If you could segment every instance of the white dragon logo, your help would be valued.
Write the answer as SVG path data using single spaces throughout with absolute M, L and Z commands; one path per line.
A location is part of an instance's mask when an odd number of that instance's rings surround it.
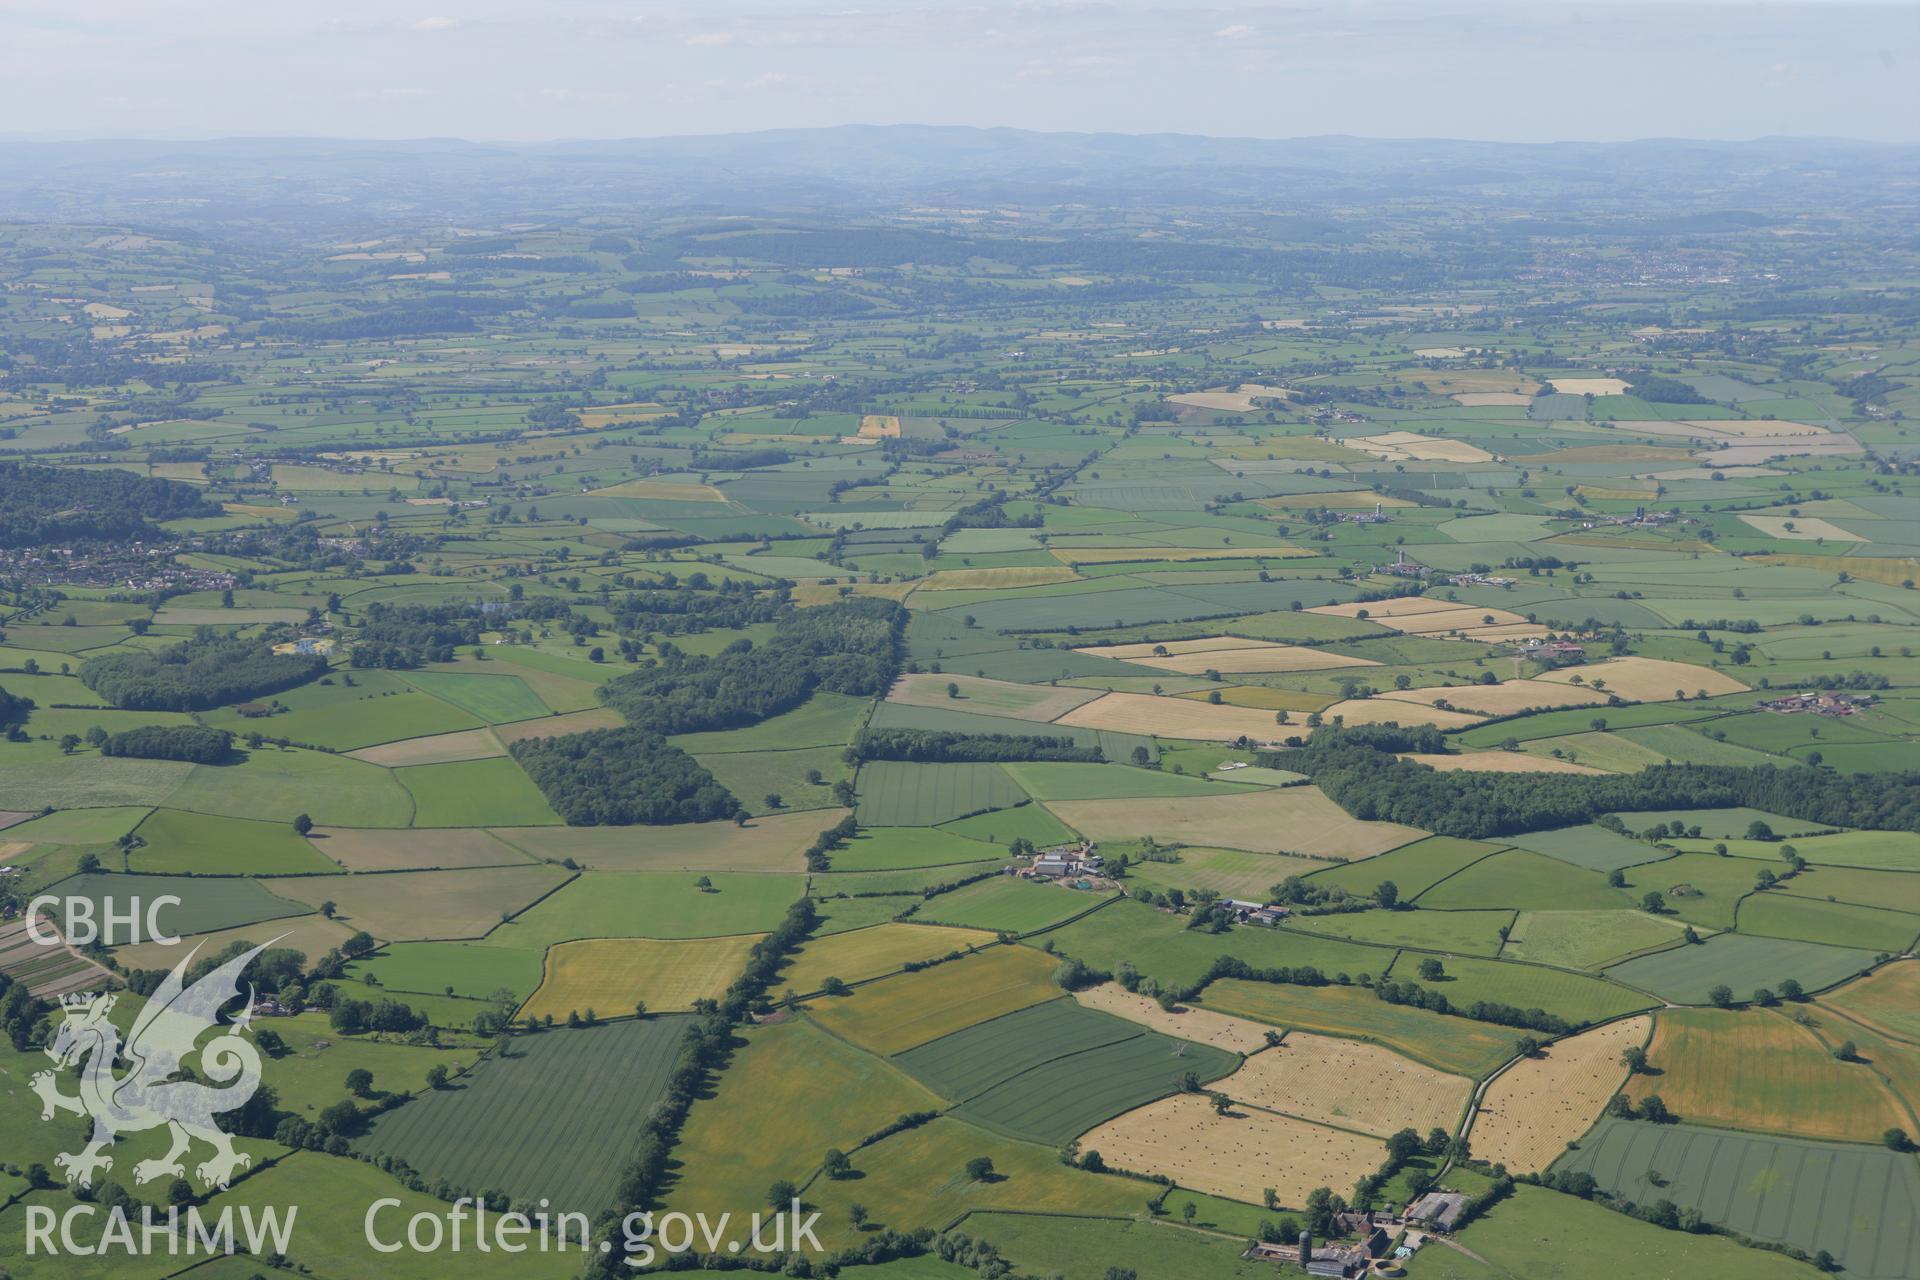
M 203 1032 L 220 1025 L 220 1011 L 239 997 L 239 974 L 271 941 L 227 961 L 188 987 L 181 980 L 198 947 L 175 966 L 137 1015 L 124 1045 L 108 1016 L 117 1001 L 115 995 L 86 993 L 62 997 L 64 1019 L 46 1053 L 61 1069 L 87 1062 L 80 1072 L 78 1097 L 62 1095 L 54 1070 L 35 1073 L 30 1084 L 41 1099 L 43 1122 L 62 1112 L 91 1116 L 94 1128 L 84 1150 L 54 1157 L 69 1183 L 90 1187 L 97 1171 L 110 1170 L 113 1160 L 106 1152 L 119 1134 L 165 1126 L 171 1131 L 171 1147 L 164 1157 L 139 1161 L 134 1168 L 135 1183 L 185 1175 L 182 1161 L 196 1138 L 216 1148 L 213 1156 L 195 1168 L 206 1187 L 226 1188 L 237 1171 L 250 1165 L 253 1157 L 234 1149 L 231 1137 L 217 1126 L 214 1116 L 244 1106 L 262 1081 L 258 1049 L 242 1035 L 250 1023 L 252 998 L 223 1035 L 200 1048 L 196 1043 Z M 182 1076 L 184 1058 L 197 1052 L 201 1074 L 224 1087 L 213 1087 Z M 116 1077 L 115 1062 L 123 1059 L 132 1070 Z

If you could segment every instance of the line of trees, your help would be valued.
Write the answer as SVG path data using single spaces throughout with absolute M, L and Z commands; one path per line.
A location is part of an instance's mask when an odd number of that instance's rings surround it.
M 956 732 L 901 729 L 867 729 L 857 737 L 853 748 L 862 760 L 933 762 L 1050 761 L 1105 762 L 1104 754 L 1098 745 L 1079 745 L 1072 736 L 1056 735 L 970 734 Z
M 138 727 L 109 735 L 99 747 L 104 756 L 183 761 L 210 764 L 222 763 L 230 756 L 233 738 L 228 731 L 194 725 L 152 725 Z
M 1303 749 L 1263 754 L 1261 763 L 1306 773 L 1323 792 L 1356 818 L 1397 822 L 1456 837 L 1480 838 L 1586 823 L 1606 812 L 1746 806 L 1829 826 L 1920 832 L 1920 773 L 1837 773 L 1814 767 L 1657 765 L 1634 774 L 1605 776 L 1444 772 L 1398 758 L 1397 752 L 1430 751 L 1444 738 L 1434 730 L 1380 726 L 1320 727 Z

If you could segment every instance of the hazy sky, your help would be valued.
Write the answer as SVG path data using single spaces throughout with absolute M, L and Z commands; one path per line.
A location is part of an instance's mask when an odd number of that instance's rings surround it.
M 1920 4 L 1642 0 L 1424 0 L 1183 3 L 1172 0 L 689 0 L 0 0 L 0 45 L 10 52 L 0 86 L 0 133 L 38 137 L 265 134 L 506 139 L 596 138 L 739 131 L 774 127 L 901 122 L 1279 137 L 1335 133 L 1524 140 L 1821 135 L 1920 141 Z

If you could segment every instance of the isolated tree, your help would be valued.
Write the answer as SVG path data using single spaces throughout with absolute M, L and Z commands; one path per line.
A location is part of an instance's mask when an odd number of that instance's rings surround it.
M 348 1072 L 345 1081 L 345 1087 L 355 1096 L 365 1098 L 371 1094 L 374 1078 L 370 1070 L 363 1068 L 357 1068 Z
M 294 819 L 292 825 L 298 835 L 305 836 L 310 833 L 314 825 L 313 821 L 309 815 L 303 812 Z
M 766 1202 L 769 1207 L 779 1210 L 787 1208 L 798 1196 L 798 1187 L 792 1180 L 780 1179 L 771 1184 L 766 1194 Z
M 1422 980 L 1431 982 L 1439 981 L 1445 977 L 1445 972 L 1441 961 L 1435 958 L 1429 957 L 1420 961 L 1418 967 L 1418 975 Z
M 844 1151 L 837 1148 L 829 1148 L 823 1158 L 823 1171 L 829 1179 L 839 1180 L 847 1176 L 852 1170 L 851 1161 Z
M 1376 901 L 1381 908 L 1392 911 L 1397 905 L 1399 900 L 1399 891 L 1394 881 L 1384 880 L 1376 888 L 1374 895 Z
M 426 1074 L 426 1082 L 429 1088 L 435 1090 L 440 1090 L 445 1088 L 448 1082 L 448 1070 L 444 1065 L 436 1064 L 429 1068 Z
M 1720 1008 L 1728 1008 L 1732 1007 L 1734 997 L 1731 988 L 1724 984 L 1717 984 L 1708 991 L 1708 997 L 1711 1003 Z
M 1629 1074 L 1640 1074 L 1646 1071 L 1648 1064 L 1648 1059 L 1645 1049 L 1640 1046 L 1630 1046 L 1623 1050 L 1620 1056 L 1620 1064 L 1628 1070 Z
M 975 1182 L 981 1182 L 990 1179 L 994 1173 L 994 1165 L 991 1157 L 979 1156 L 971 1159 L 965 1164 L 965 1173 L 969 1180 Z

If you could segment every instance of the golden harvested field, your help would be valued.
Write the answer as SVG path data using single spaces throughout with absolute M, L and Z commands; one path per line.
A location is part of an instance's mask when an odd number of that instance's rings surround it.
M 494 727 L 493 732 L 504 743 L 511 744 L 526 738 L 565 736 L 590 730 L 621 727 L 625 722 L 620 713 L 608 707 L 595 707 L 559 715 L 532 719 Z
M 262 878 L 258 883 L 280 896 L 317 906 L 324 900 L 336 901 L 339 916 L 355 930 L 363 930 L 384 941 L 445 940 L 481 937 L 502 923 L 502 912 L 519 912 L 573 876 L 558 866 L 526 864 L 510 866 L 319 877 Z
M 1226 685 L 1219 688 L 1224 702 L 1229 705 L 1274 711 L 1283 710 L 1306 713 L 1324 710 L 1340 700 L 1337 695 L 1324 695 L 1253 685 Z M 1211 689 L 1194 689 L 1173 696 L 1194 701 L 1206 701 Z M 1283 728 L 1275 731 L 1283 735 L 1297 731 Z
M 1256 505 L 1283 510 L 1301 510 L 1319 508 L 1334 510 L 1369 510 L 1377 506 L 1387 509 L 1401 508 L 1413 505 L 1408 500 L 1377 494 L 1367 489 L 1336 492 L 1278 496 L 1256 500 Z
M 1492 460 L 1492 455 L 1485 450 L 1464 441 L 1445 440 L 1404 431 L 1396 431 L 1374 436 L 1348 438 L 1342 442 L 1388 461 L 1419 461 L 1484 462 Z
M 1277 727 L 1273 714 L 1261 710 L 1143 694 L 1111 692 L 1055 718 L 1058 724 L 1176 738 L 1228 741 L 1244 736 L 1264 741 L 1275 737 Z
M 1420 597 L 1401 597 L 1392 600 L 1319 606 L 1305 612 L 1352 618 L 1364 617 L 1392 629 L 1408 634 L 1433 635 L 1455 632 L 1469 639 L 1489 640 L 1546 634 L 1546 628 L 1529 622 L 1519 614 L 1496 608 L 1468 608 L 1446 601 Z
M 1194 392 L 1167 396 L 1168 403 L 1189 407 L 1224 412 L 1250 412 L 1260 407 L 1254 402 L 1258 399 L 1286 400 L 1291 395 L 1285 388 L 1256 384 L 1241 384 L 1237 389 Z
M 1278 644 L 1245 644 L 1241 647 L 1155 657 L 1151 655 L 1122 659 L 1142 665 L 1180 674 L 1201 674 L 1209 670 L 1232 674 L 1321 670 L 1338 668 L 1381 665 L 1373 660 L 1332 653 L 1308 647 Z
M 635 498 L 659 501 L 674 501 L 724 503 L 727 499 L 716 486 L 696 482 L 647 479 L 635 479 L 592 491 L 588 496 L 604 498 Z
M 756 817 L 740 828 L 729 821 L 647 827 L 562 827 L 500 828 L 495 834 L 538 858 L 573 858 L 581 865 L 596 870 L 664 870 L 766 872 L 791 872 L 804 870 L 804 851 L 818 835 L 849 814 L 845 809 L 826 809 Z
M 1563 760 L 1528 755 L 1521 752 L 1477 751 L 1458 754 L 1405 754 L 1401 758 L 1429 766 L 1440 771 L 1461 771 L 1511 773 L 1527 772 L 1599 775 L 1605 771 Z
M 1069 825 L 1095 839 L 1136 839 L 1145 834 L 1173 835 L 1190 844 L 1267 853 L 1295 852 L 1351 858 L 1369 857 L 1420 838 L 1424 833 L 1412 827 L 1354 819 L 1313 786 L 1296 786 L 1249 793 L 1181 797 L 1129 798 L 1050 802 L 1047 807 Z
M 1294 1031 L 1277 1047 L 1251 1056 L 1237 1072 L 1211 1086 L 1237 1101 L 1310 1120 L 1384 1136 L 1409 1126 L 1424 1134 L 1436 1126 L 1454 1131 L 1473 1092 L 1473 1082 L 1465 1077 L 1443 1073 L 1376 1045 Z
M 1589 686 L 1604 680 L 1605 690 L 1632 701 L 1661 701 L 1673 699 L 1678 691 L 1692 698 L 1700 689 L 1713 696 L 1747 691 L 1749 686 L 1721 672 L 1694 664 L 1635 656 L 1626 656 L 1573 668 L 1563 668 L 1543 674 L 1539 680 L 1566 684 L 1578 675 Z
M 1513 1173 L 1542 1171 L 1592 1126 L 1627 1075 L 1619 1057 L 1629 1047 L 1643 1044 L 1653 1020 L 1641 1015 L 1611 1023 L 1549 1045 L 1542 1058 L 1517 1060 L 1491 1082 L 1483 1096 L 1468 1137 L 1476 1158 L 1505 1163 Z
M 372 764 L 393 767 L 483 759 L 504 755 L 506 750 L 490 728 L 475 729 L 399 740 L 346 753 L 353 758 Z
M 915 581 L 901 581 L 888 583 L 865 583 L 830 585 L 816 583 L 795 585 L 791 594 L 794 604 L 805 607 L 828 604 L 839 600 L 850 584 L 852 595 L 901 600 L 912 594 L 921 583 Z
M 1555 393 L 1578 396 L 1591 395 L 1598 396 L 1619 395 L 1626 393 L 1628 385 L 1625 381 L 1617 378 L 1601 377 L 1590 378 L 1569 377 L 1548 379 Z
M 897 416 L 868 414 L 863 416 L 858 432 L 859 436 L 867 439 L 890 438 L 898 438 L 902 431 L 900 420 Z
M 1635 1077 L 1625 1090 L 1637 1100 L 1656 1092 L 1686 1121 L 1824 1140 L 1875 1142 L 1889 1126 L 1910 1127 L 1911 1119 L 1871 1066 L 1838 1061 L 1821 1039 L 1774 1010 L 1756 1009 L 1737 1011 L 1701 1008 L 1662 1010 L 1648 1056 L 1661 1075 Z M 1828 1027 L 1835 1044 L 1848 1036 L 1843 1024 Z
M 1101 696 L 1098 691 L 1073 688 L 1023 684 L 960 675 L 938 674 L 907 674 L 897 679 L 886 700 L 906 705 L 931 707 L 1044 722 L 1054 721 L 1067 712 Z M 959 697 L 949 696 L 949 685 L 956 686 Z
M 1830 1005 L 1847 1016 L 1900 1038 L 1920 1042 L 1920 960 L 1909 959 L 1890 964 L 1867 977 L 1848 984 L 1821 997 L 1821 1003 Z
M 308 837 L 320 853 L 350 871 L 386 871 L 526 864 L 530 858 L 480 828 L 433 829 L 315 828 Z
M 1035 565 L 940 570 L 919 581 L 916 589 L 927 591 L 1015 588 L 1073 581 L 1078 577 L 1070 568 Z
M 1453 394 L 1452 398 L 1459 404 L 1465 407 L 1523 407 L 1531 404 L 1533 396 L 1510 392 L 1469 392 Z
M 315 914 L 268 921 L 184 937 L 172 944 L 144 943 L 116 948 L 112 954 L 125 969 L 169 969 L 198 945 L 200 958 L 214 955 L 237 940 L 259 945 L 280 936 L 274 947 L 299 951 L 305 956 L 310 967 L 329 951 L 340 946 L 356 932 L 353 928 Z
M 1267 1034 L 1274 1030 L 1269 1026 L 1193 1006 L 1182 1006 L 1174 1011 L 1163 1009 L 1157 1000 L 1130 992 L 1115 981 L 1074 992 L 1074 997 L 1081 1005 L 1110 1013 L 1175 1037 L 1211 1045 L 1234 1052 L 1253 1053 L 1265 1047 Z
M 743 970 L 752 947 L 763 935 L 734 936 L 666 941 L 643 939 L 590 939 L 556 944 L 546 954 L 542 983 L 518 1013 L 519 1018 L 551 1016 L 563 1021 L 570 1012 L 592 1010 L 600 1017 L 631 1015 L 637 1001 L 644 1000 L 650 1012 L 688 1011 L 696 998 L 718 999 Z
M 1330 722 L 1335 716 L 1343 717 L 1346 724 L 1375 724 L 1392 722 L 1404 725 L 1432 725 L 1445 729 L 1468 727 L 1479 723 L 1483 717 L 1461 711 L 1440 709 L 1417 702 L 1400 701 L 1376 697 L 1368 699 L 1354 699 L 1337 702 L 1324 709 L 1323 714 Z
M 956 951 L 995 944 L 996 935 L 987 931 L 946 926 L 886 923 L 811 940 L 796 953 L 775 983 L 776 989 L 791 989 L 804 995 L 819 991 L 824 980 L 833 976 L 851 984 L 893 973 L 909 962 L 930 960 Z
M 1384 1145 L 1379 1139 L 1263 1111 L 1237 1108 L 1229 1117 L 1218 1116 L 1204 1094 L 1179 1094 L 1119 1116 L 1084 1134 L 1079 1141 L 1082 1152 L 1099 1151 L 1108 1166 L 1133 1172 L 1168 1176 L 1184 1187 L 1260 1205 L 1265 1188 L 1272 1188 L 1282 1206 L 1299 1207 L 1316 1187 L 1350 1188 L 1358 1178 L 1373 1171 L 1384 1158 Z
M 1859 542 L 1865 540 L 1825 519 L 1813 517 L 1791 518 L 1787 517 L 1752 515 L 1742 513 L 1738 518 L 1762 534 L 1786 540 L 1829 540 L 1849 542 Z
M 875 1053 L 891 1055 L 977 1023 L 1063 995 L 1050 978 L 1059 961 L 1040 950 L 1018 946 L 997 948 L 915 973 L 886 978 L 863 987 L 850 996 L 811 1001 L 810 1014 L 822 1027 Z
M 1505 716 L 1529 710 L 1606 703 L 1607 695 L 1589 688 L 1537 680 L 1518 679 L 1491 685 L 1468 685 L 1385 691 L 1377 696 L 1388 700 L 1417 702 L 1431 705 L 1438 701 L 1446 701 L 1453 707 L 1490 716 Z
M 665 411 L 657 402 L 631 402 L 615 405 L 600 405 L 580 410 L 579 415 L 583 429 L 588 430 L 601 430 L 617 422 L 646 420 L 664 415 Z

